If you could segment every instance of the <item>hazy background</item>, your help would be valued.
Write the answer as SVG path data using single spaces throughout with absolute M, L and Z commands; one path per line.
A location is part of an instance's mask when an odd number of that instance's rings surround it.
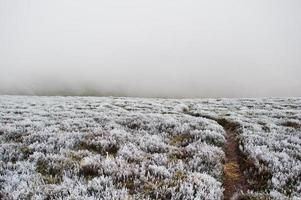
M 180 0 L 48 0 L 0 0 L 0 94 L 76 95 L 108 95 L 162 97 L 242 97 L 275 96 L 301 96 L 301 0 L 295 0 Z

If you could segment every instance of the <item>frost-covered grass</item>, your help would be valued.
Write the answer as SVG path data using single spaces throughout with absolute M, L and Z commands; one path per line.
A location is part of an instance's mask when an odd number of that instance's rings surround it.
M 3 199 L 157 199 L 221 199 L 223 194 L 222 181 L 223 171 L 222 163 L 225 155 L 222 149 L 225 142 L 225 131 L 215 121 L 190 116 L 183 113 L 188 106 L 176 100 L 120 98 L 49 97 L 34 97 L 0 96 L 0 194 Z
M 207 118 L 228 120 L 235 123 L 241 151 L 245 158 L 243 164 L 250 183 L 255 188 L 248 195 L 264 198 L 285 199 L 301 199 L 301 99 L 231 99 L 175 100 L 130 98 L 62 97 L 42 97 L 0 96 L 0 199 L 120 199 L 223 199 L 223 163 L 225 159 L 224 147 L 225 143 L 225 130 L 215 121 Z
M 217 100 L 213 99 L 195 103 L 187 102 L 190 106 L 190 112 L 192 113 L 214 118 L 224 118 L 237 124 L 238 138 L 240 142 L 240 149 L 245 157 L 246 174 L 257 193 L 264 194 L 275 199 L 301 199 L 301 98 L 286 99 L 223 99 Z

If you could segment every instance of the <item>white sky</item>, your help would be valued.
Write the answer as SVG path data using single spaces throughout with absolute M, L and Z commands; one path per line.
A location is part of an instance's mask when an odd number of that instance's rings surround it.
M 301 96 L 301 0 L 295 0 L 186 0 L 50 0 L 0 0 L 0 94 L 30 94 L 57 95 L 64 94 L 141 96 L 154 97 L 247 97 L 270 96 Z

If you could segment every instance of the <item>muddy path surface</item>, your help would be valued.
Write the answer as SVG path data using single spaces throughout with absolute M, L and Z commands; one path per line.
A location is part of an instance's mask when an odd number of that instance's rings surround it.
M 239 196 L 247 192 L 247 190 L 251 188 L 250 187 L 245 176 L 244 177 L 243 171 L 241 165 L 243 158 L 239 152 L 237 137 L 236 138 L 237 132 L 236 133 L 237 127 L 237 125 L 228 121 L 224 119 L 218 119 L 220 120 L 215 120 L 225 129 L 226 133 L 226 140 L 225 151 L 226 157 L 224 165 L 224 175 L 223 186 L 225 190 L 224 191 L 224 199 L 227 200 L 232 199 L 235 195 Z
M 218 119 L 208 116 L 200 115 L 197 113 L 191 113 L 187 112 L 186 114 L 196 117 L 200 117 L 205 118 L 216 121 L 220 125 L 223 127 L 226 133 L 226 143 L 224 149 L 226 156 L 224 166 L 224 177 L 223 181 L 224 193 L 224 200 L 235 200 L 244 199 L 243 197 L 246 193 L 251 187 L 247 180 L 247 179 L 243 172 L 245 167 L 241 166 L 244 164 L 245 160 L 241 153 L 240 154 L 238 139 L 237 140 L 238 129 L 239 125 L 228 120 L 224 118 L 218 118 Z

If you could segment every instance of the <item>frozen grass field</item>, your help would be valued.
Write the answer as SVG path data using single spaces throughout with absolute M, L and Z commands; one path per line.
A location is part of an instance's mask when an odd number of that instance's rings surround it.
M 301 199 L 301 98 L 269 99 L 223 99 L 179 100 L 101 97 L 46 97 L 0 96 L 0 199 L 188 199 L 223 199 L 224 195 L 227 158 L 226 150 L 227 142 L 227 128 L 234 131 L 238 148 L 236 153 L 241 157 L 239 167 L 248 182 L 248 191 L 241 195 L 238 187 L 235 196 L 242 196 L 246 199 Z

